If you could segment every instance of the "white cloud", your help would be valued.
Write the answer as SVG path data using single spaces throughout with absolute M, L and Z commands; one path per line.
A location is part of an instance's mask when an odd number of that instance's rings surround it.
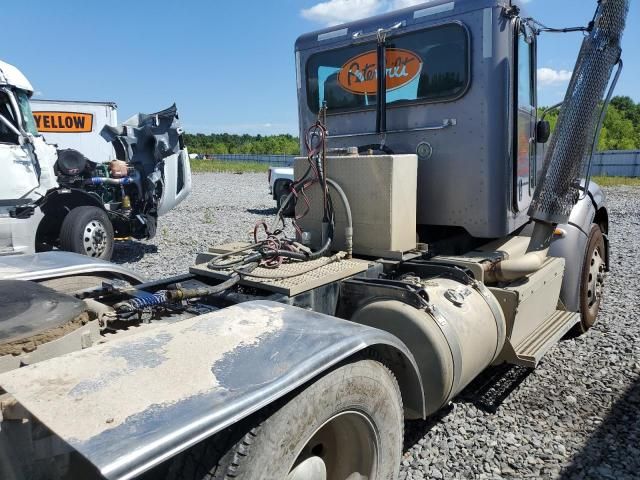
M 537 69 L 537 75 L 538 85 L 543 87 L 548 86 L 560 85 L 568 82 L 571 78 L 573 72 L 566 70 L 557 70 L 547 67 L 542 67 Z
M 301 11 L 301 15 L 305 18 L 309 20 L 325 24 L 329 26 L 347 22 L 370 16 L 380 11 L 382 0 L 328 0 Z
M 419 4 L 428 3 L 428 0 L 326 0 L 300 12 L 303 18 L 330 26 L 348 22 L 368 17 L 376 14 L 408 7 Z

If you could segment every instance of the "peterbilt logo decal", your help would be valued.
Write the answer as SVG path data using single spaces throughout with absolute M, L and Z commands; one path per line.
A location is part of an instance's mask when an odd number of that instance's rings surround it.
M 377 90 L 377 51 L 371 50 L 350 59 L 343 65 L 338 74 L 338 83 L 344 89 L 352 93 L 360 95 L 375 94 Z M 395 90 L 409 83 L 419 75 L 422 69 L 422 61 L 418 55 L 408 50 L 388 48 L 386 52 L 386 87 L 387 91 Z
M 44 133 L 72 133 L 91 132 L 93 128 L 93 114 L 89 113 L 71 112 L 41 111 L 34 111 L 33 113 L 38 131 Z

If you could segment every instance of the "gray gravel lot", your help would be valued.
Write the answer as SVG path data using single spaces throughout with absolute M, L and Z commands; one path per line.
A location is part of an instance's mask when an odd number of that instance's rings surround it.
M 406 424 L 405 451 L 400 479 L 447 478 L 518 478 L 607 479 L 640 478 L 640 293 L 640 188 L 608 188 L 610 215 L 611 266 L 604 305 L 597 324 L 587 335 L 563 341 L 550 352 L 535 371 L 494 369 L 487 372 L 444 412 L 427 421 L 413 421 Z M 160 220 L 157 238 L 147 242 L 125 242 L 117 244 L 113 259 L 152 278 L 185 272 L 197 253 L 213 244 L 247 238 L 256 221 L 275 213 L 274 203 L 267 194 L 266 174 L 199 174 L 193 176 L 193 191 L 188 200 Z

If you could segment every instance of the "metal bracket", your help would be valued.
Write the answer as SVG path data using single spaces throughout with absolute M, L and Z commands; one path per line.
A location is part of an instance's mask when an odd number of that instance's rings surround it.
M 355 40 L 364 40 L 374 36 L 379 38 L 382 35 L 386 37 L 387 34 L 404 26 L 406 26 L 406 21 L 401 21 L 396 23 L 385 29 L 381 28 L 371 32 L 365 33 L 362 31 L 357 31 L 352 34 L 352 38 Z

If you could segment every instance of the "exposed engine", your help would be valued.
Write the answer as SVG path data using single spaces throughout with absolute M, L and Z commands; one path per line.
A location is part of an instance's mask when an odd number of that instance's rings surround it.
M 68 149 L 58 150 L 58 159 L 55 168 L 59 184 L 64 187 L 81 189 L 98 197 L 108 213 L 115 230 L 119 236 L 131 236 L 138 239 L 145 238 L 151 238 L 155 235 L 157 214 L 157 204 L 160 198 L 155 195 L 155 188 L 143 188 L 141 172 L 133 165 L 123 160 L 114 160 L 108 163 L 100 164 L 93 162 L 76 150 Z

